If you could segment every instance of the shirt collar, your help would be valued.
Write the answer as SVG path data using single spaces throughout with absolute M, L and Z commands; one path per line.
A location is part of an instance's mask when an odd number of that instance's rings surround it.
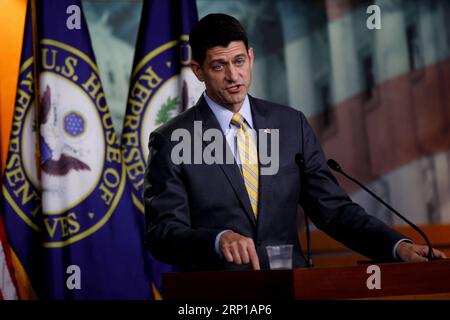
M 230 123 L 233 116 L 233 112 L 232 112 L 226 108 L 221 106 L 215 102 L 210 98 L 208 96 L 205 91 L 203 95 L 208 105 L 214 114 L 218 121 L 223 132 L 226 133 L 231 127 Z M 244 118 L 250 128 L 253 128 L 253 124 L 250 105 L 248 95 L 246 95 L 245 99 L 241 108 L 239 112 Z

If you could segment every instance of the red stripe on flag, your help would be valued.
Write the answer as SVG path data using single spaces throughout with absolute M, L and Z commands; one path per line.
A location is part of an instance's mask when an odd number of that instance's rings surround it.
M 379 84 L 373 91 L 373 97 L 369 100 L 365 100 L 364 94 L 359 94 L 337 104 L 333 109 L 333 120 L 328 127 L 324 127 L 326 115 L 322 114 L 314 116 L 309 119 L 319 138 L 325 153 L 329 157 L 336 158 L 346 171 L 358 177 L 363 183 L 367 183 L 393 171 L 415 160 L 423 157 L 437 154 L 450 149 L 450 136 L 447 131 L 450 126 L 450 113 L 447 111 L 450 99 L 450 90 L 445 89 L 450 85 L 450 59 L 426 67 L 419 72 L 423 75 L 419 80 L 415 80 L 416 73 L 407 73 Z M 338 176 L 340 182 L 348 192 L 354 192 L 358 188 L 352 183 Z

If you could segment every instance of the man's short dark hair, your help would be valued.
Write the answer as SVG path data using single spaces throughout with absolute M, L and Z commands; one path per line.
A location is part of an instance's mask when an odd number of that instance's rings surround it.
M 227 47 L 231 41 L 243 41 L 247 50 L 248 50 L 248 40 L 246 31 L 238 20 L 229 15 L 218 13 L 213 14 L 209 14 L 202 18 L 193 28 L 190 33 L 189 41 L 192 51 L 193 59 L 201 65 L 202 65 L 206 58 L 206 51 L 211 48 L 218 46 Z

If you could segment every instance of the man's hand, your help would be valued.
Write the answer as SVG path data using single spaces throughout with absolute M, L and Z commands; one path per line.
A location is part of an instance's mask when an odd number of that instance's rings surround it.
M 420 245 L 413 244 L 405 241 L 402 241 L 397 247 L 396 251 L 397 255 L 402 261 L 409 262 L 421 262 L 428 261 L 428 257 L 427 259 L 429 249 L 428 246 Z M 432 249 L 434 257 L 440 259 L 447 259 L 446 255 L 442 252 L 436 249 Z
M 227 262 L 231 263 L 240 264 L 244 263 L 245 264 L 251 263 L 254 270 L 260 270 L 260 266 L 253 239 L 246 237 L 232 231 L 226 231 L 221 235 L 219 245 L 221 251 Z

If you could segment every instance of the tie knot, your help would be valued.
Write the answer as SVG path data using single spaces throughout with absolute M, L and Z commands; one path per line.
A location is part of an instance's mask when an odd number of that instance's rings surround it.
M 239 128 L 241 128 L 243 125 L 244 121 L 244 117 L 241 117 L 243 116 L 239 114 L 241 113 L 235 113 L 232 118 L 231 121 L 232 124 Z M 244 127 L 243 128 L 244 130 Z

